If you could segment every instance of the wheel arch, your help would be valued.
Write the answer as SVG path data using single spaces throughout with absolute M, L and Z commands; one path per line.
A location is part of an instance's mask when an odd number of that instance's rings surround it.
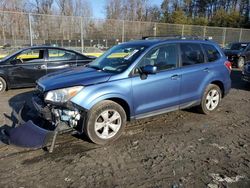
M 222 93 L 222 98 L 223 98 L 225 94 L 225 90 L 223 82 L 219 80 L 214 80 L 216 81 L 213 81 L 209 84 L 212 84 L 217 85 L 220 89 Z
M 127 120 L 131 120 L 130 119 L 133 114 L 133 107 L 131 102 L 128 97 L 126 97 L 123 95 L 119 93 L 108 93 L 110 94 L 105 94 L 97 97 L 91 98 L 87 97 L 87 96 L 82 99 L 78 100 L 73 100 L 72 102 L 82 107 L 87 110 L 89 110 L 94 106 L 99 103 L 105 100 L 109 100 L 114 102 L 120 105 L 124 110 L 126 112 Z
M 128 102 L 123 99 L 118 97 L 111 97 L 113 98 L 108 98 L 104 100 L 109 100 L 114 102 L 120 105 L 124 110 L 126 114 L 128 122 L 129 120 L 130 122 L 130 118 L 131 112 Z

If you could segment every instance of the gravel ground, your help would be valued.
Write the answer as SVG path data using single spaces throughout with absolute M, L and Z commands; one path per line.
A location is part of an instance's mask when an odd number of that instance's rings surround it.
M 101 147 L 88 142 L 86 138 L 71 134 L 59 135 L 54 152 L 50 154 L 43 150 L 33 150 L 20 148 L 0 143 L 0 187 L 144 187 L 171 187 L 175 188 L 192 187 L 208 187 L 212 188 L 221 187 L 233 188 L 237 187 L 250 188 L 250 87 L 240 80 L 240 71 L 234 70 L 232 74 L 232 89 L 229 95 L 224 98 L 220 107 L 215 113 L 208 115 L 199 114 L 194 109 L 178 111 L 130 123 L 122 137 L 112 144 Z M 0 96 L 0 130 L 13 125 L 13 118 L 12 109 L 19 109 L 23 101 L 29 101 L 32 94 L 32 89 L 23 89 L 21 90 L 11 90 Z

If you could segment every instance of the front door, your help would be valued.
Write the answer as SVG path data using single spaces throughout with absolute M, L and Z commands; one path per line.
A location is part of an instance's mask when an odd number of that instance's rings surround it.
M 31 86 L 35 85 L 36 80 L 45 75 L 46 73 L 46 65 L 44 57 L 45 51 L 42 49 L 29 49 L 24 51 L 17 55 L 14 59 L 20 59 L 21 63 L 16 64 L 12 65 L 12 67 L 9 73 L 10 82 L 11 82 L 14 87 L 16 85 L 21 86 Z
M 181 76 L 179 75 L 178 64 L 178 49 L 176 44 L 165 44 L 167 45 L 160 46 L 153 49 L 145 55 L 138 65 L 137 69 L 142 67 L 146 65 L 153 65 L 157 67 L 157 73 L 155 74 L 147 75 L 147 78 L 144 78 L 135 71 L 135 74 L 132 78 L 133 98 L 134 110 L 136 118 L 140 118 L 158 114 L 179 108 L 179 100 L 180 84 Z

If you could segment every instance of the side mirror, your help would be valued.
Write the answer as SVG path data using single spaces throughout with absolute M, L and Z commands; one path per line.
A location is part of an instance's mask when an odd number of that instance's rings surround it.
M 20 59 L 13 59 L 15 60 L 11 60 L 10 63 L 14 65 L 18 64 L 22 64 L 22 60 Z
M 157 67 L 152 65 L 147 65 L 143 67 L 142 68 L 142 72 L 146 74 L 156 74 L 157 70 Z

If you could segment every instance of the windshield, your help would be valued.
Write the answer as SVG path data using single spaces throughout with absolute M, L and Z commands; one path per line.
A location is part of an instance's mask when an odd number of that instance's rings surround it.
M 243 51 L 248 45 L 248 43 L 231 43 L 225 47 L 225 49 L 230 50 L 236 50 Z
M 128 68 L 142 53 L 146 48 L 147 47 L 142 45 L 126 44 L 122 44 L 115 46 L 109 50 L 101 56 L 86 66 L 99 70 L 105 71 L 118 73 L 122 72 Z

